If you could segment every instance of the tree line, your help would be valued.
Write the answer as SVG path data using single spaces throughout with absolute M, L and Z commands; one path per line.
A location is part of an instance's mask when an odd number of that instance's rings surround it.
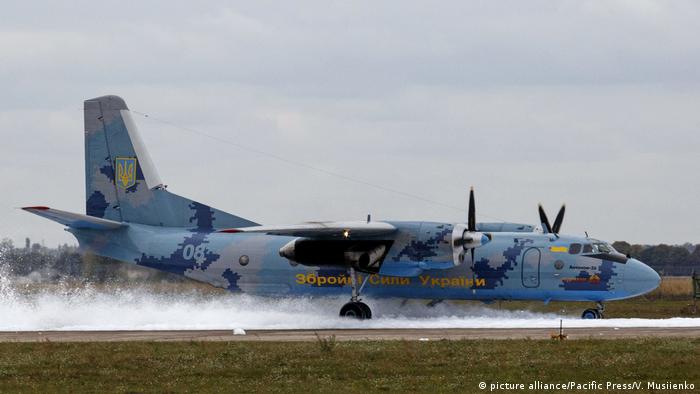
M 622 241 L 613 242 L 613 247 L 620 252 L 631 256 L 649 265 L 662 275 L 673 276 L 684 276 L 691 275 L 692 271 L 700 272 L 700 245 L 685 244 L 683 245 L 669 245 L 665 244 L 653 245 L 646 245 L 632 244 Z

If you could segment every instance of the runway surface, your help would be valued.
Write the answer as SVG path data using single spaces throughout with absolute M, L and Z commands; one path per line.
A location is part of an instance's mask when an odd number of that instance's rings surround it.
M 558 334 L 558 329 L 531 328 L 471 329 L 341 329 L 319 330 L 249 330 L 243 335 L 234 335 L 232 330 L 179 330 L 157 331 L 45 331 L 0 332 L 0 342 L 109 342 L 132 341 L 304 341 L 316 341 L 320 338 L 328 338 L 334 336 L 336 341 L 377 340 L 414 340 L 418 341 L 474 339 L 518 339 L 551 340 L 553 335 Z M 598 328 L 576 328 L 564 329 L 564 334 L 570 339 L 608 339 L 654 337 L 700 337 L 700 328 L 615 328 L 602 327 Z

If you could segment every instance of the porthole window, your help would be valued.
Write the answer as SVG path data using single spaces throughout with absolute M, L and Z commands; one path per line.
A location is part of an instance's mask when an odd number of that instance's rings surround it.
M 554 265 L 555 269 L 559 270 L 563 269 L 564 265 L 564 262 L 561 260 L 556 260 L 554 263 Z
M 249 262 L 249 257 L 246 255 L 241 255 L 239 259 L 239 264 L 242 266 L 246 266 Z
M 581 244 L 577 243 L 572 243 L 570 246 L 569 250 L 569 254 L 576 254 L 580 253 L 582 246 Z

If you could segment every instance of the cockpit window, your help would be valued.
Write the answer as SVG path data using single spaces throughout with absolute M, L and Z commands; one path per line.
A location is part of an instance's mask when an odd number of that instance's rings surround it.
M 596 253 L 613 253 L 614 249 L 609 245 L 604 243 L 594 243 L 593 246 L 593 252 Z
M 595 254 L 601 253 L 610 254 L 615 253 L 615 249 L 610 245 L 606 243 L 602 242 L 596 242 L 592 244 L 585 244 L 583 247 L 583 253 L 597 253 Z
M 570 246 L 569 250 L 569 254 L 578 254 L 581 250 L 582 245 L 578 243 L 572 243 Z

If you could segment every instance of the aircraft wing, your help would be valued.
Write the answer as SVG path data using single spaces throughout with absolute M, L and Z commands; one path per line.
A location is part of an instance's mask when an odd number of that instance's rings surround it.
M 70 227 L 80 229 L 112 230 L 127 226 L 128 224 L 81 214 L 64 211 L 43 206 L 35 206 L 31 207 L 23 207 L 22 209 L 26 211 Z
M 218 232 L 225 233 L 263 233 L 273 235 L 291 236 L 308 238 L 339 239 L 347 239 L 371 237 L 376 237 L 391 234 L 396 231 L 396 227 L 388 223 L 382 222 L 348 221 L 342 222 L 309 222 L 293 225 L 271 226 L 256 226 L 240 228 L 232 228 L 219 230 Z

